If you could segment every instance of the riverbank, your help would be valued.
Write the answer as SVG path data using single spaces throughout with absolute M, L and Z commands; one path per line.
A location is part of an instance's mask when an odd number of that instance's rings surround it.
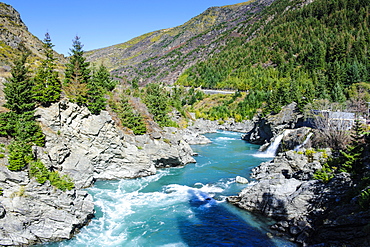
M 236 177 L 250 172 L 252 168 L 266 159 L 253 156 L 258 152 L 258 146 L 244 142 L 240 138 L 240 133 L 223 131 L 205 135 L 212 142 L 205 145 L 193 145 L 192 149 L 200 155 L 195 157 L 197 162 L 181 167 L 172 167 L 158 170 L 156 174 L 151 176 L 133 179 L 125 179 L 113 181 L 97 181 L 93 187 L 87 189 L 94 199 L 96 206 L 96 216 L 76 237 L 69 241 L 47 245 L 48 247 L 117 246 L 206 246 L 210 244 L 214 246 L 230 245 L 237 246 L 282 247 L 292 247 L 296 245 L 278 237 L 273 237 L 268 227 L 269 221 L 264 217 L 259 217 L 238 208 L 226 202 L 226 196 L 237 194 L 245 185 L 236 182 Z
M 162 129 L 158 128 L 149 134 L 138 136 L 129 135 L 116 126 L 111 116 L 106 111 L 99 115 L 92 115 L 85 109 L 66 101 L 62 101 L 47 108 L 39 108 L 36 113 L 47 139 L 45 147 L 34 149 L 34 154 L 50 169 L 70 176 L 75 182 L 75 189 L 65 192 L 56 189 L 47 182 L 41 185 L 34 178 L 30 178 L 26 172 L 10 172 L 4 165 L 0 170 L 0 186 L 3 190 L 0 202 L 1 245 L 7 246 L 28 245 L 38 243 L 70 239 L 84 226 L 88 224 L 95 214 L 92 196 L 81 189 L 91 186 L 100 180 L 116 180 L 130 178 L 151 177 L 162 168 L 182 167 L 196 161 L 192 156 L 197 155 L 188 144 L 208 144 L 212 142 L 202 134 L 215 133 L 219 130 L 234 131 L 245 134 L 244 139 L 251 143 L 262 144 L 261 151 L 278 142 L 271 155 L 279 154 L 271 161 L 262 163 L 252 170 L 252 178 L 257 182 L 242 189 L 238 196 L 229 195 L 228 200 L 240 208 L 259 213 L 278 221 L 270 227 L 278 235 L 288 236 L 290 240 L 305 245 L 310 244 L 322 246 L 344 243 L 351 247 L 353 243 L 360 247 L 369 243 L 367 231 L 369 219 L 369 212 L 361 212 L 355 198 L 349 201 L 348 192 L 353 186 L 353 181 L 348 173 L 339 174 L 327 184 L 313 178 L 314 172 L 321 168 L 326 159 L 330 156 L 330 149 L 323 152 L 310 152 L 310 139 L 313 134 L 312 129 L 299 126 L 299 116 L 293 103 L 284 108 L 281 114 L 239 123 L 230 120 L 221 122 L 199 119 L 190 123 L 187 129 L 166 128 Z M 242 174 L 236 174 L 234 180 L 238 176 L 245 177 L 250 173 L 246 171 Z
M 84 189 L 91 186 L 98 180 L 114 180 L 128 178 L 146 177 L 155 174 L 159 168 L 183 166 L 195 162 L 190 145 L 183 140 L 181 135 L 168 129 L 158 129 L 149 134 L 138 136 L 129 135 L 118 128 L 109 113 L 104 111 L 99 115 L 92 115 L 86 107 L 81 107 L 64 100 L 45 108 L 41 107 L 37 109 L 35 114 L 45 136 L 46 142 L 44 147 L 34 147 L 33 152 L 35 157 L 43 163 L 48 169 L 70 177 L 74 183 L 74 189 L 70 191 L 62 191 L 55 188 L 47 181 L 41 185 L 25 171 L 14 172 L 8 171 L 6 156 L 2 159 L 3 164 L 0 168 L 0 186 L 1 190 L 0 201 L 0 246 L 24 246 L 38 243 L 60 241 L 73 237 L 83 227 L 87 225 L 95 213 L 93 199 Z
M 314 179 L 315 172 L 321 169 L 331 156 L 331 149 L 311 149 L 311 140 L 317 133 L 312 128 L 302 127 L 302 123 L 293 103 L 283 109 L 279 114 L 260 119 L 249 133 L 245 135 L 244 139 L 252 143 L 262 144 L 261 151 L 274 145 L 274 150 L 269 152 L 261 153 L 273 157 L 271 161 L 264 162 L 252 170 L 251 177 L 257 182 L 243 189 L 237 196 L 228 197 L 229 202 L 243 209 L 270 217 L 278 222 L 270 226 L 278 234 L 286 236 L 292 241 L 305 246 L 370 246 L 369 224 L 370 220 L 370 211 L 360 207 L 357 188 L 361 181 L 355 180 L 351 174 L 345 172 L 335 173 L 331 179 L 325 180 Z

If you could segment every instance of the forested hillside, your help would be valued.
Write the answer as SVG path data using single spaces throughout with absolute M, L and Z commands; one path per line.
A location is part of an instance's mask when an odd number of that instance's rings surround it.
M 243 26 L 255 21 L 254 17 L 258 15 L 265 7 L 271 4 L 275 0 L 257 0 L 226 6 L 209 8 L 209 9 L 180 26 L 156 31 L 142 35 L 124 43 L 105 48 L 90 51 L 86 53 L 87 60 L 93 63 L 102 63 L 117 76 L 126 79 L 131 83 L 143 85 L 156 82 L 163 82 L 167 84 L 173 84 L 181 73 L 187 68 L 199 61 L 206 59 L 214 53 L 217 53 L 225 44 L 227 38 L 241 36 L 235 30 L 239 26 Z
M 233 88 L 250 92 L 244 103 L 240 105 L 238 112 L 245 116 L 256 108 L 262 107 L 263 102 L 267 102 L 265 109 L 277 112 L 281 106 L 294 101 L 301 106 L 320 98 L 342 103 L 351 96 L 358 95 L 358 91 L 365 92 L 362 96 L 365 101 L 369 100 L 368 96 L 369 68 L 370 70 L 369 55 L 370 34 L 369 29 L 369 12 L 370 0 L 316 0 L 311 2 L 298 0 L 293 1 L 281 0 L 274 3 L 261 12 L 259 21 L 238 29 L 239 37 L 229 38 L 225 47 L 221 52 L 213 54 L 212 58 L 198 63 L 187 70 L 178 80 L 179 85 L 209 88 Z

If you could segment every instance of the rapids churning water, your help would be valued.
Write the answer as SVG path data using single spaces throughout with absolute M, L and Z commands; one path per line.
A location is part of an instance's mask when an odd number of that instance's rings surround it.
M 227 132 L 219 132 L 205 135 L 214 142 L 206 145 L 194 145 L 192 149 L 199 154 L 196 164 L 190 164 L 184 167 L 159 170 L 156 175 L 132 180 L 104 181 L 97 182 L 93 188 L 87 190 L 93 195 L 95 203 L 96 217 L 72 240 L 46 245 L 50 246 L 129 246 L 138 247 L 169 246 L 173 247 L 192 246 L 296 246 L 288 242 L 275 238 L 271 239 L 267 237 L 267 221 L 235 207 L 226 202 L 226 196 L 235 195 L 246 185 L 235 184 L 235 176 L 249 177 L 250 169 L 268 159 L 254 156 L 258 151 L 258 146 L 241 141 L 239 133 Z

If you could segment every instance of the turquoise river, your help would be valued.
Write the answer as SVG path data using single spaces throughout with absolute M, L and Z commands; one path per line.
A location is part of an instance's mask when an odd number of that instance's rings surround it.
M 296 245 L 282 239 L 268 237 L 268 220 L 240 209 L 226 202 L 226 196 L 235 195 L 247 185 L 237 184 L 235 180 L 236 176 L 249 177 L 250 169 L 271 158 L 257 157 L 258 146 L 247 143 L 240 138 L 240 133 L 220 131 L 220 132 L 205 135 L 212 140 L 212 144 L 192 146 L 193 150 L 199 154 L 196 158 L 197 163 L 178 168 L 160 169 L 156 175 L 132 180 L 108 181 L 100 181 L 88 190 L 94 197 L 96 216 L 76 237 L 71 240 L 52 244 L 46 244 L 42 246 L 72 246 L 123 246 L 142 247 L 164 246 L 168 247 L 201 246 L 292 246 Z

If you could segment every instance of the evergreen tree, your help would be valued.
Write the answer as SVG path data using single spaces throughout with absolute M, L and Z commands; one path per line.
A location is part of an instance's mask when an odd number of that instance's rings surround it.
M 56 66 L 53 51 L 54 46 L 51 42 L 49 33 L 46 32 L 43 46 L 45 58 L 42 62 L 36 73 L 34 80 L 34 96 L 36 101 L 41 104 L 45 106 L 50 105 L 50 104 L 59 100 L 61 91 L 61 83 L 58 77 L 58 72 L 54 70 Z
M 104 97 L 105 90 L 104 89 L 100 84 L 98 79 L 97 78 L 93 76 L 93 77 L 89 82 L 87 85 L 87 93 L 88 99 L 87 97 L 88 103 L 87 101 L 88 105 L 87 106 L 91 113 L 98 115 L 101 111 L 105 109 L 106 105 L 106 100 Z
M 143 117 L 139 113 L 135 112 L 135 111 L 129 102 L 129 100 L 123 96 L 122 95 L 121 100 L 119 107 L 118 114 L 123 126 L 127 127 L 132 130 L 135 135 L 140 135 L 145 134 L 147 130 L 146 127 Z
M 24 52 L 14 63 L 11 73 L 12 77 L 8 78 L 4 85 L 4 91 L 6 102 L 3 106 L 18 114 L 29 111 L 34 111 L 35 107 L 32 88 L 33 88 L 33 84 L 28 74 L 28 69 L 26 66 L 26 61 L 29 54 L 28 52 Z
M 76 36 L 73 42 L 73 48 L 70 49 L 71 53 L 69 63 L 66 64 L 65 79 L 64 81 L 65 85 L 65 92 L 72 102 L 76 103 L 80 105 L 83 105 L 87 103 L 87 92 L 88 90 L 87 85 L 90 79 L 90 75 L 89 62 L 87 62 L 83 55 L 84 51 L 82 50 L 83 46 L 80 41 L 80 37 Z
M 18 141 L 24 142 L 28 145 L 37 145 L 42 146 L 44 143 L 44 136 L 39 125 L 35 121 L 34 115 L 35 105 L 33 94 L 33 80 L 28 75 L 28 70 L 25 64 L 29 53 L 26 52 L 21 55 L 19 59 L 14 62 L 14 66 L 11 71 L 12 77 L 8 79 L 4 86 L 5 99 L 8 101 L 3 105 L 11 111 L 0 114 L 0 135 L 13 137 Z
M 106 100 L 103 95 L 108 91 L 112 91 L 116 86 L 116 82 L 112 80 L 109 72 L 105 66 L 102 63 L 97 70 L 93 71 L 92 77 L 89 81 L 87 85 L 88 107 L 90 111 L 94 114 L 99 114 L 101 110 L 104 110 L 106 106 Z
M 169 104 L 167 95 L 165 94 L 165 90 L 158 84 L 156 84 L 152 83 L 147 85 L 146 90 L 146 95 L 144 99 L 144 101 L 146 104 L 155 121 L 162 127 L 167 126 L 169 126 L 174 123 L 172 123 L 167 114 L 169 111 Z
M 93 72 L 93 78 L 91 78 L 97 82 L 95 83 L 108 91 L 113 91 L 117 83 L 116 81 L 112 80 L 111 76 L 107 68 L 102 64 L 101 64 L 97 70 Z

